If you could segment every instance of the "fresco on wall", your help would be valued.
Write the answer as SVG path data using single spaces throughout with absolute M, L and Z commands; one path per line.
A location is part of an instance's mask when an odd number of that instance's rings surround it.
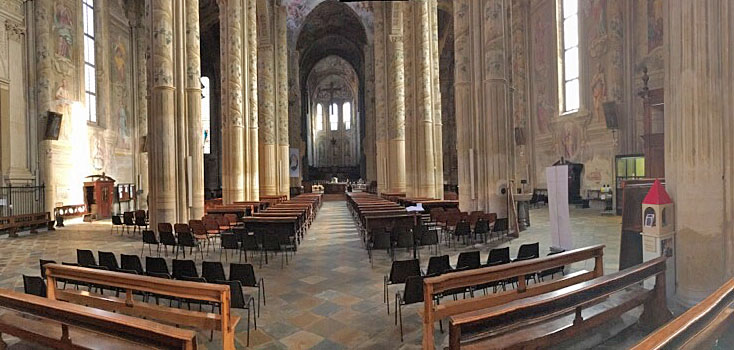
M 598 63 L 596 69 L 596 71 L 593 76 L 591 84 L 593 103 L 593 111 L 594 117 L 597 121 L 604 120 L 603 104 L 606 100 L 607 92 L 605 73 L 604 69 L 601 63 Z
M 535 84 L 533 84 L 534 108 L 537 131 L 538 135 L 546 134 L 549 130 L 549 124 L 557 113 L 554 106 L 555 96 L 556 69 L 553 60 L 555 56 L 555 50 L 553 32 L 553 17 L 546 14 L 553 13 L 553 1 L 545 1 L 547 2 L 534 12 L 532 22 L 536 26 L 533 30 L 532 39 L 533 44 L 532 51 L 533 62 L 532 77 Z
M 289 34 L 289 41 L 293 42 L 297 39 L 297 35 L 306 17 L 314 8 L 326 0 L 283 0 L 282 3 L 287 8 L 287 23 Z M 356 14 L 361 20 L 369 36 L 372 36 L 373 17 L 371 4 L 366 2 L 353 2 L 346 4 L 353 9 Z
M 111 94 L 112 98 L 110 102 L 111 110 L 111 125 L 118 135 L 115 144 L 116 150 L 123 151 L 129 151 L 132 145 L 130 124 L 132 119 L 131 112 L 131 97 L 130 93 L 132 90 L 128 76 L 130 73 L 129 63 L 131 58 L 130 57 L 128 48 L 129 42 L 127 33 L 116 25 L 113 25 L 110 30 L 115 34 L 111 35 L 112 41 L 110 46 L 111 50 L 110 54 L 111 64 Z
M 663 0 L 648 0 L 647 3 L 648 25 L 648 52 L 652 51 L 658 47 L 662 46 L 663 40 Z
M 54 16 L 53 27 L 56 41 L 55 49 L 54 51 L 57 58 L 71 62 L 73 55 L 74 36 L 73 33 L 74 24 L 72 11 L 66 5 L 56 1 L 54 11 Z
M 559 153 L 563 155 L 565 159 L 570 160 L 576 159 L 582 142 L 582 137 L 583 131 L 577 123 L 564 123 L 560 131 L 559 144 L 560 151 Z
M 588 19 L 589 23 L 586 28 L 590 42 L 589 49 L 592 57 L 598 57 L 606 51 L 607 46 L 605 42 L 607 37 L 607 0 L 593 0 L 585 2 L 586 6 L 584 11 L 586 19 Z M 582 26 L 584 21 L 582 20 Z
M 93 169 L 99 172 L 103 171 L 107 162 L 107 156 L 105 144 L 104 139 L 100 134 L 94 133 L 90 139 L 90 163 Z

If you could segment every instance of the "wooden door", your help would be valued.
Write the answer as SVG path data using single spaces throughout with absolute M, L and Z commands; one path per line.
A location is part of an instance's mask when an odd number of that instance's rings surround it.
M 96 193 L 97 197 L 96 199 L 98 211 L 98 219 L 103 219 L 111 217 L 112 208 L 114 195 L 114 182 L 98 181 L 96 185 Z

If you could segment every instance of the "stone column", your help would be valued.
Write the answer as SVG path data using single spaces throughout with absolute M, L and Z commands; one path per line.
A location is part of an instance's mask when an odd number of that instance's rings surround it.
M 495 212 L 501 217 L 507 217 L 507 196 L 499 189 L 507 183 L 509 167 L 508 162 L 508 146 L 510 131 L 508 125 L 506 69 L 505 46 L 505 0 L 457 0 L 454 4 L 454 13 L 456 80 L 455 80 L 460 206 L 463 211 L 481 210 Z
M 174 92 L 173 77 L 174 73 L 173 54 L 173 0 L 152 0 L 151 5 L 151 48 L 152 82 L 149 128 L 150 133 L 149 142 L 149 178 L 151 186 L 150 201 L 151 223 L 153 228 L 159 222 L 176 222 L 176 177 L 175 172 L 176 166 L 174 100 Z
M 405 124 L 405 83 L 403 34 L 402 23 L 403 19 L 402 4 L 398 3 L 392 3 L 390 16 L 391 26 L 388 36 L 387 49 L 387 79 L 388 107 L 389 111 L 387 123 L 388 129 L 388 151 L 389 155 L 388 172 L 388 192 L 406 192 Z
M 407 195 L 413 197 L 441 198 L 443 193 L 442 187 L 438 187 L 436 181 L 443 182 L 442 167 L 436 167 L 442 164 L 441 152 L 436 152 L 442 145 L 440 138 L 436 140 L 436 134 L 441 138 L 440 117 L 440 90 L 438 76 L 437 14 L 436 0 L 417 0 L 410 3 L 405 12 L 406 57 L 405 62 L 406 72 L 405 77 L 406 85 L 406 149 L 407 167 L 406 172 L 408 176 Z M 438 120 L 438 127 L 433 123 Z
M 246 105 L 248 101 L 244 99 L 244 92 L 243 55 L 246 51 L 243 27 L 243 20 L 245 16 L 244 0 L 219 0 L 220 14 L 221 60 L 222 112 L 222 175 L 223 197 L 224 204 L 245 200 L 245 122 L 244 117 Z
M 145 11 L 144 4 L 140 3 L 134 10 L 135 22 L 132 28 L 133 34 L 133 70 L 136 81 L 135 96 L 135 113 L 136 117 L 135 122 L 137 133 L 134 139 L 134 148 L 137 153 L 135 157 L 136 165 L 136 174 L 140 178 L 136 181 L 139 194 L 136 200 L 137 209 L 148 209 L 148 196 L 149 192 L 148 179 L 149 174 L 148 167 L 148 152 L 142 149 L 143 145 L 138 145 L 143 136 L 147 138 L 148 132 L 148 83 L 147 56 L 149 44 L 150 23 L 146 19 L 144 15 Z
M 279 5 L 274 9 L 275 42 L 276 46 L 275 63 L 276 69 L 275 74 L 276 86 L 277 146 L 278 152 L 277 157 L 278 161 L 277 165 L 278 171 L 278 194 L 290 196 L 289 143 L 289 119 L 288 86 L 288 54 L 287 31 L 287 10 L 285 6 Z
M 275 88 L 275 78 L 274 47 L 273 36 L 271 35 L 273 18 L 267 8 L 259 8 L 260 14 L 260 26 L 258 48 L 258 98 L 259 124 L 259 144 L 260 190 L 262 195 L 276 195 L 278 191 L 277 176 L 276 135 Z
M 441 100 L 440 71 L 440 56 L 438 30 L 438 1 L 432 0 L 429 3 L 430 6 L 428 10 L 430 25 L 431 35 L 430 39 L 431 43 L 431 51 L 432 57 L 431 66 L 433 70 L 432 77 L 432 84 L 433 89 L 432 93 L 433 111 L 433 130 L 432 130 L 434 153 L 433 151 L 434 163 L 434 168 L 433 172 L 435 189 L 435 198 L 440 199 L 444 198 L 443 139 L 443 124 Z
M 253 201 L 259 200 L 259 184 L 258 127 L 257 66 L 257 31 L 256 0 L 246 0 L 246 15 L 244 18 L 246 25 L 245 29 L 246 49 L 247 53 L 244 55 L 247 59 L 247 70 L 245 76 L 245 83 L 246 95 L 248 102 L 247 115 L 245 119 L 246 123 L 245 148 L 245 157 L 246 183 L 245 196 L 246 200 Z
M 185 25 L 186 43 L 186 112 L 188 132 L 188 150 L 189 158 L 187 166 L 191 170 L 189 178 L 191 195 L 189 218 L 194 219 L 200 219 L 204 214 L 204 186 L 203 141 L 201 117 L 201 71 L 199 17 L 199 0 L 186 0 L 186 21 Z
M 376 166 L 376 180 L 379 193 L 386 192 L 388 175 L 387 166 L 388 162 L 387 141 L 387 115 L 388 111 L 386 102 L 388 93 L 386 84 L 387 78 L 386 56 L 387 46 L 387 38 L 386 31 L 389 24 L 389 19 L 387 16 L 388 5 L 383 3 L 374 3 L 374 9 L 375 13 L 374 20 L 374 70 L 375 76 L 374 81 L 375 91 L 375 134 L 376 146 L 375 150 Z
M 272 1 L 264 8 L 258 8 L 259 13 L 258 17 L 260 30 L 258 34 L 258 79 L 259 141 L 260 193 L 264 195 L 289 195 L 288 152 L 288 100 L 286 22 L 286 15 L 285 8 Z
M 734 7 L 729 0 L 669 0 L 665 3 L 665 142 L 666 186 L 675 201 L 677 295 L 684 303 L 692 304 L 701 300 L 734 275 L 734 228 L 731 224 L 734 219 L 734 175 L 734 143 L 730 135 L 734 132 L 734 57 L 731 23 L 734 19 Z

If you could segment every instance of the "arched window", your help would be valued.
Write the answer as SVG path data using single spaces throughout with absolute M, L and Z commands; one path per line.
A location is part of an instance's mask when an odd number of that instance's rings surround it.
M 95 43 L 94 8 L 94 0 L 82 0 L 82 4 L 84 43 L 84 65 L 85 87 L 86 106 L 87 120 L 93 123 L 97 123 L 96 81 Z M 70 48 L 65 48 L 65 50 L 73 50 Z
M 203 150 L 204 154 L 210 154 L 211 134 L 210 103 L 210 81 L 208 77 L 202 75 L 201 79 L 202 91 L 201 114 L 203 137 Z
M 316 130 L 318 131 L 322 131 L 324 126 L 323 125 L 323 107 L 321 103 L 320 103 L 316 105 Z
M 350 130 L 351 126 L 351 103 L 346 101 L 343 105 L 342 118 L 345 128 L 345 130 Z
M 330 126 L 330 130 L 334 131 L 338 130 L 338 126 L 339 122 L 338 114 L 339 112 L 337 103 L 333 103 L 330 107 L 330 114 L 329 118 Z
M 580 109 L 580 81 L 579 77 L 580 73 L 579 48 L 578 0 L 562 0 L 561 11 L 562 14 L 560 22 L 562 26 L 560 31 L 563 35 L 560 35 L 563 50 L 560 59 L 562 63 L 562 77 L 563 84 L 561 97 L 563 101 L 562 107 L 564 112 L 572 112 Z

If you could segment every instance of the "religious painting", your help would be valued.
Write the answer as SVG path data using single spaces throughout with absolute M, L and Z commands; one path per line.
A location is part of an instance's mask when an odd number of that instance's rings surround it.
M 560 131 L 559 140 L 559 145 L 561 153 L 565 159 L 569 160 L 573 160 L 578 154 L 582 140 L 582 132 L 581 128 L 577 125 L 573 123 L 565 123 Z
M 111 93 L 110 109 L 111 128 L 116 129 L 117 137 L 115 144 L 115 150 L 125 152 L 130 150 L 132 146 L 132 134 L 130 126 L 133 125 L 131 86 L 132 79 L 128 79 L 131 73 L 130 64 L 131 59 L 129 49 L 129 35 L 121 24 L 113 21 L 110 29 L 111 37 L 110 49 L 111 71 L 110 75 Z
M 596 72 L 592 79 L 591 86 L 593 101 L 593 113 L 595 120 L 599 121 L 603 121 L 604 119 L 603 103 L 606 101 L 607 91 L 605 73 L 604 69 L 601 63 L 597 64 Z
M 663 0 L 647 0 L 648 41 L 648 53 L 659 47 L 662 46 L 663 40 Z
M 552 10 L 553 1 L 546 1 L 544 5 L 537 9 L 532 15 L 531 23 L 533 24 L 532 33 L 532 77 L 533 81 L 538 83 L 533 84 L 533 108 L 538 134 L 546 134 L 549 130 L 549 124 L 556 115 L 555 101 L 556 81 L 557 76 L 555 62 L 556 58 L 553 21 Z
M 103 137 L 95 133 L 92 136 L 90 140 L 90 150 L 91 148 L 90 157 L 90 161 L 92 168 L 98 172 L 104 170 L 106 163 L 107 155 Z
M 605 43 L 607 36 L 607 0 L 592 0 L 585 3 L 585 18 L 589 20 L 587 25 L 582 19 L 582 24 L 587 32 L 588 37 L 590 41 L 590 53 L 592 57 L 598 57 L 605 52 L 607 46 Z
M 64 4 L 56 1 L 55 5 L 53 23 L 53 29 L 55 37 L 55 47 L 54 51 L 57 58 L 68 61 L 72 61 L 73 53 L 74 37 L 73 32 L 74 24 L 72 11 Z
M 127 61 L 129 57 L 127 53 L 126 42 L 121 38 L 117 38 L 113 44 L 113 58 L 114 78 L 123 85 L 126 80 L 127 76 L 126 67 Z

